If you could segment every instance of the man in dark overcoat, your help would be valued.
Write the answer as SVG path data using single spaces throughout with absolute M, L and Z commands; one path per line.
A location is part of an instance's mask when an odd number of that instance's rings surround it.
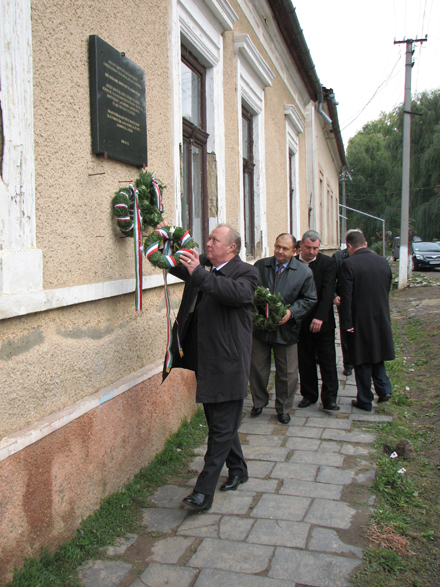
M 269 400 L 267 388 L 271 365 L 271 352 L 273 352 L 275 364 L 275 409 L 280 423 L 287 425 L 290 421 L 290 413 L 298 381 L 298 369 L 297 346 L 301 320 L 316 303 L 317 299 L 312 272 L 294 258 L 296 240 L 292 235 L 284 233 L 277 237 L 274 247 L 274 256 L 258 260 L 255 265 L 259 272 L 259 285 L 269 289 L 272 294 L 281 293 L 284 305 L 288 306 L 287 312 L 275 331 L 256 330 L 253 336 L 252 355 L 250 377 L 250 386 L 254 404 L 250 416 L 259 416 Z
M 197 480 L 193 493 L 182 500 L 196 510 L 210 509 L 213 497 L 220 473 L 225 462 L 229 470 L 228 480 L 220 487 L 224 491 L 237 489 L 238 485 L 248 480 L 247 466 L 243 455 L 238 433 L 243 407 L 243 401 L 246 396 L 251 356 L 253 299 L 258 280 L 258 272 L 253 266 L 242 261 L 238 255 L 241 245 L 240 235 L 229 226 L 220 225 L 210 233 L 207 245 L 207 253 L 200 255 L 195 250 L 180 254 L 181 265 L 169 271 L 186 282 L 179 313 L 174 327 L 173 366 L 195 370 L 197 380 L 196 401 L 203 404 L 209 431 L 204 467 Z M 177 351 L 177 331 L 182 345 L 183 357 Z
M 338 390 L 338 381 L 336 365 L 335 332 L 336 325 L 334 316 L 333 305 L 336 275 L 336 265 L 334 259 L 319 252 L 322 237 L 316 231 L 310 230 L 305 233 L 301 240 L 299 260 L 306 264 L 312 271 L 316 288 L 318 303 L 307 315 L 302 321 L 301 326 L 298 350 L 298 354 L 300 381 L 300 392 L 303 398 L 297 406 L 303 409 L 317 402 L 319 397 L 317 362 L 319 365 L 322 381 L 321 390 L 321 398 L 324 410 L 338 411 L 340 408 L 336 402 Z
M 385 368 L 384 361 L 395 359 L 389 305 L 389 297 L 392 275 L 388 260 L 369 250 L 362 231 L 358 230 L 349 230 L 346 236 L 347 247 L 350 257 L 341 264 L 341 327 L 348 332 L 348 345 L 351 363 L 354 367 L 357 387 L 357 399 L 352 401 L 353 406 L 371 412 L 374 396 L 371 390 L 371 379 L 380 402 L 387 401 L 391 396 L 391 384 Z

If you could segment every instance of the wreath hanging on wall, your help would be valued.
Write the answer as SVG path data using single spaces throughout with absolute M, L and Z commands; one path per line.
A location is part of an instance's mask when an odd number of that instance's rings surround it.
M 146 171 L 142 171 L 137 179 L 135 183 L 141 218 L 141 230 L 145 230 L 149 226 L 155 228 L 163 219 L 163 215 L 162 194 L 165 187 L 151 172 Z M 125 236 L 133 237 L 134 221 L 135 195 L 133 186 L 120 188 L 115 194 L 112 200 L 112 206 L 113 214 L 116 218 L 118 227 Z
M 197 246 L 187 231 L 180 227 L 164 227 L 153 231 L 144 241 L 144 249 L 145 255 L 150 262 L 156 267 L 167 270 L 180 264 L 180 254 L 185 251 L 189 251 Z
M 256 289 L 254 296 L 253 323 L 254 330 L 276 331 L 279 326 L 279 323 L 287 313 L 288 306 L 283 305 L 283 300 L 281 294 L 273 294 L 267 289 L 259 285 Z

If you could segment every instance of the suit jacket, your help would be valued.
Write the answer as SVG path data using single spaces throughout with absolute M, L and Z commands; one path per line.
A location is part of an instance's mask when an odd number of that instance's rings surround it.
M 232 259 L 216 273 L 210 272 L 211 266 L 205 255 L 200 255 L 201 265 L 195 269 L 192 275 L 181 265 L 169 271 L 185 281 L 185 287 L 176 322 L 173 329 L 173 367 L 181 367 L 195 370 L 197 377 L 196 401 L 200 403 L 215 403 L 246 398 L 251 358 L 253 299 L 258 280 L 258 271 L 251 265 L 244 262 L 237 256 Z M 182 358 L 177 351 L 177 333 L 178 331 L 184 354 Z M 164 379 L 167 374 L 164 367 Z
M 324 321 L 323 322 L 320 332 L 323 332 L 335 329 L 336 325 L 334 316 L 333 303 L 335 289 L 336 273 L 336 267 L 335 260 L 328 256 L 319 253 L 314 261 L 309 263 L 309 267 L 312 271 L 316 288 L 318 303 L 307 315 L 302 322 L 302 330 L 310 333 L 310 324 L 314 318 Z
M 366 363 L 377 363 L 395 358 L 389 307 L 389 294 L 392 277 L 390 266 L 386 259 L 365 248 L 361 248 L 341 264 L 341 328 L 346 330 L 354 328 L 354 334 L 347 333 L 347 344 L 349 349 L 350 361 L 354 366 Z
M 278 327 L 276 331 L 266 331 L 258 330 L 254 332 L 254 338 L 267 343 L 292 345 L 298 342 L 301 320 L 315 305 L 317 300 L 315 287 L 312 273 L 305 264 L 292 257 L 289 263 L 277 279 L 276 274 L 276 261 L 274 256 L 256 261 L 255 266 L 259 272 L 259 280 L 258 284 L 269 289 L 271 293 L 278 293 L 282 295 L 284 305 L 289 306 L 292 316 L 288 322 Z

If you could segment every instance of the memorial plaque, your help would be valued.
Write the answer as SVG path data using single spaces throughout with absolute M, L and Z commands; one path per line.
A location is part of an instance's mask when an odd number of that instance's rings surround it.
M 147 164 L 147 133 L 146 120 L 145 71 L 96 35 L 89 35 L 89 46 L 90 86 L 92 139 L 92 149 L 95 154 L 104 154 L 109 157 L 123 161 L 139 167 Z

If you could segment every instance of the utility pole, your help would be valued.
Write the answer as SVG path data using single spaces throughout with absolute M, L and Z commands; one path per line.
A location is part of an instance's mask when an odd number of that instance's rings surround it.
M 409 245 L 408 241 L 409 225 L 409 203 L 410 181 L 410 161 L 411 117 L 411 74 L 414 64 L 412 57 L 414 52 L 413 48 L 413 44 L 417 42 L 424 43 L 427 39 L 427 34 L 424 39 L 411 39 L 399 41 L 394 41 L 394 44 L 401 44 L 406 43 L 405 87 L 404 104 L 403 135 L 402 181 L 401 214 L 401 229 L 400 242 L 399 265 L 399 278 L 398 289 L 402 289 L 407 286 L 408 276 L 408 251 Z

